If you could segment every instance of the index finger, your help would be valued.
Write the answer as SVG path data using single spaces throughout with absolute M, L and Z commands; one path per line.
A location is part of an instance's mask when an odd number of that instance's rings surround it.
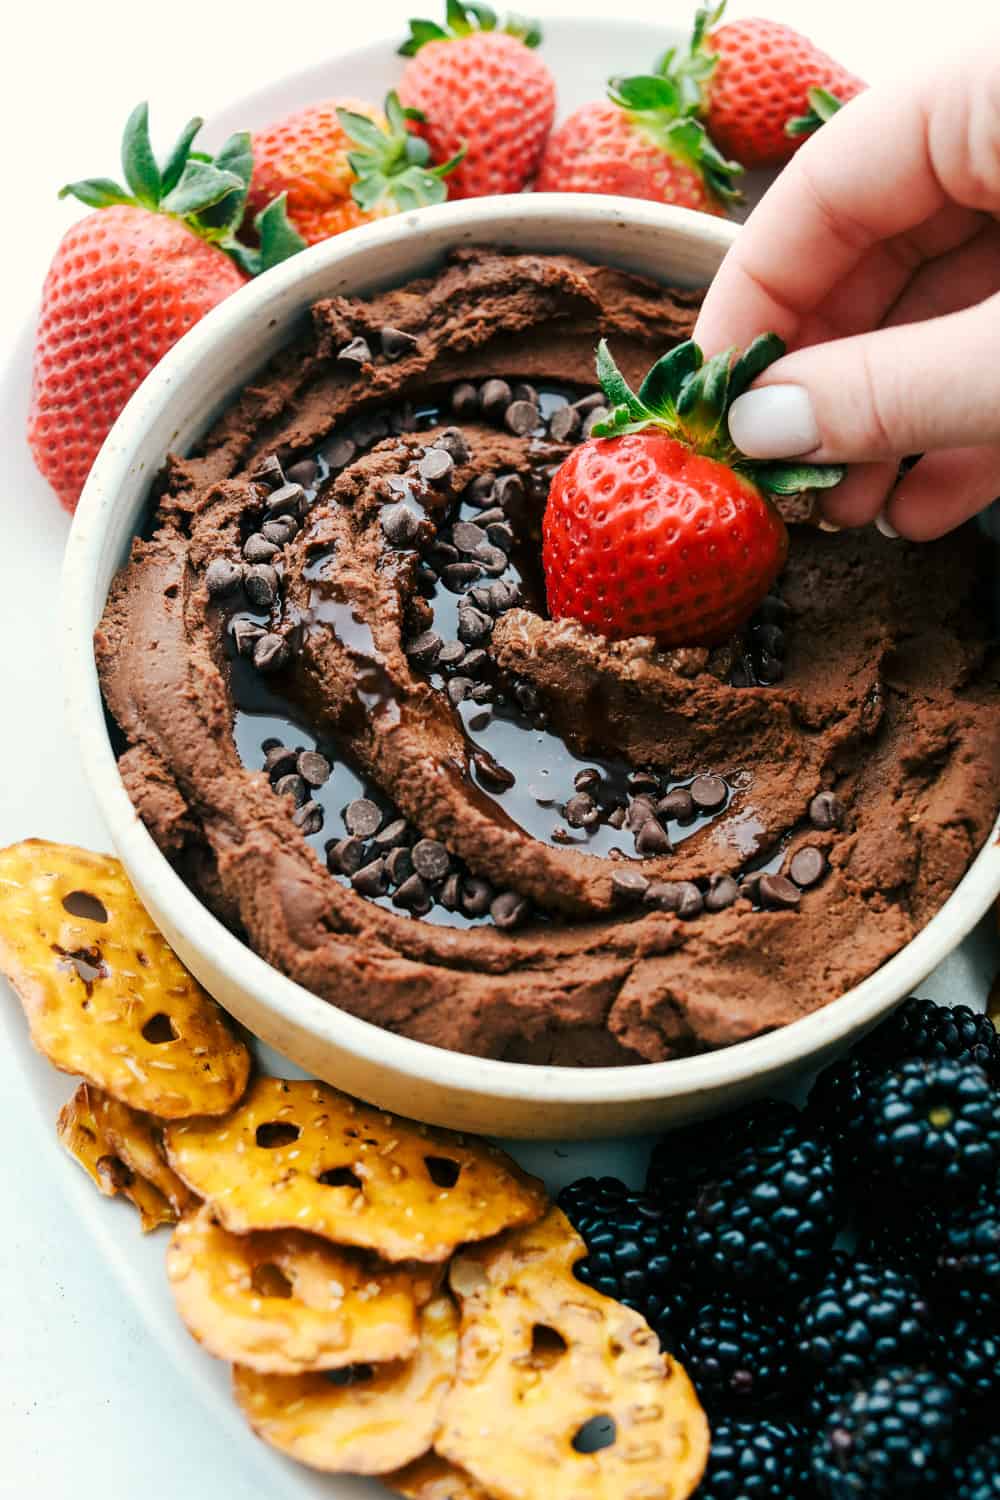
M 747 220 L 708 291 L 693 334 L 708 356 L 729 345 L 745 346 L 761 332 L 775 331 L 791 346 L 804 319 L 876 243 L 913 229 L 942 207 L 947 197 L 933 167 L 928 145 L 930 89 L 926 79 L 872 90 L 856 97 L 799 150 Z

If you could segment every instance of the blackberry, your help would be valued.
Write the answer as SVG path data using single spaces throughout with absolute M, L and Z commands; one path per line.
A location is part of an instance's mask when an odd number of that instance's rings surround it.
M 952 1205 L 944 1217 L 943 1226 L 935 1257 L 935 1279 L 944 1292 L 959 1290 L 962 1286 L 988 1289 L 1000 1301 L 1000 1180 L 986 1184 L 972 1203 Z
M 891 1016 L 868 1035 L 855 1050 L 855 1055 L 872 1065 L 895 1065 L 907 1059 L 946 1059 L 958 1062 L 972 1061 L 981 1066 L 995 1084 L 1000 1082 L 1000 1036 L 987 1016 L 962 1005 L 953 1007 L 914 997 L 909 999 Z
M 742 1143 L 698 1189 L 685 1214 L 685 1240 L 698 1278 L 711 1288 L 721 1284 L 737 1294 L 753 1294 L 766 1301 L 798 1297 L 825 1269 L 838 1227 L 838 1203 L 832 1154 L 828 1143 L 808 1133 L 797 1111 L 791 1105 L 768 1101 L 742 1112 Z
M 1000 1432 L 988 1438 L 961 1459 L 955 1469 L 952 1484 L 952 1500 L 1000 1500 Z
M 855 1220 L 858 1239 L 858 1254 L 860 1258 L 916 1275 L 922 1279 L 929 1279 L 935 1267 L 939 1248 L 944 1232 L 944 1218 L 942 1208 L 934 1203 L 897 1203 L 890 1197 L 887 1202 L 881 1195 L 860 1210 Z
M 664 1342 L 675 1340 L 683 1323 L 685 1288 L 676 1214 L 644 1193 L 630 1189 L 616 1178 L 582 1178 L 563 1189 L 558 1198 L 559 1205 L 587 1244 L 588 1255 L 575 1266 L 575 1274 L 584 1283 L 639 1312 Z
M 710 1410 L 740 1405 L 745 1408 L 764 1403 L 787 1392 L 791 1379 L 790 1358 L 791 1334 L 789 1317 L 780 1310 L 752 1306 L 723 1292 L 697 1306 L 680 1345 L 684 1363 L 703 1404 Z
M 1000 1306 L 995 1292 L 969 1288 L 961 1290 L 952 1302 L 936 1310 L 939 1342 L 938 1366 L 965 1408 L 973 1410 L 982 1403 L 995 1404 L 1000 1395 Z
M 735 1144 L 743 1141 L 742 1124 L 748 1113 L 760 1106 L 751 1105 L 742 1107 L 731 1113 L 692 1123 L 672 1131 L 654 1145 L 649 1161 L 646 1180 L 647 1192 L 664 1199 L 688 1198 L 693 1188 L 731 1154 Z
M 800 1303 L 795 1328 L 797 1353 L 805 1369 L 843 1389 L 878 1368 L 922 1361 L 932 1350 L 931 1315 L 916 1278 L 891 1268 L 856 1259 L 852 1262 L 839 1252 L 822 1283 Z
M 712 1424 L 711 1447 L 705 1475 L 696 1493 L 696 1500 L 808 1500 L 813 1493 L 810 1476 L 808 1447 L 803 1430 L 793 1422 L 766 1420 L 759 1421 L 723 1416 Z
M 813 1474 L 826 1500 L 896 1500 L 900 1497 L 944 1493 L 952 1462 L 958 1402 L 948 1384 L 929 1370 L 915 1371 L 902 1367 L 873 1376 L 861 1383 L 829 1417 L 815 1438 L 812 1455 Z

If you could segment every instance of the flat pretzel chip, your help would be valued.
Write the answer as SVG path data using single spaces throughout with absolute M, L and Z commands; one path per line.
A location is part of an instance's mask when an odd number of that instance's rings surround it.
M 135 1115 L 133 1123 L 118 1119 L 116 1133 L 108 1131 L 103 1110 L 107 1096 L 82 1083 L 58 1115 L 57 1131 L 62 1144 L 84 1169 L 104 1196 L 124 1196 L 139 1210 L 142 1232 L 148 1232 L 163 1224 L 175 1224 L 182 1207 L 191 1201 L 191 1194 L 161 1159 L 151 1161 L 150 1152 L 156 1157 L 152 1125 L 143 1116 Z
M 299 1227 L 340 1244 L 372 1249 L 388 1260 L 443 1261 L 459 1244 L 491 1237 L 505 1228 L 536 1221 L 546 1209 L 544 1186 L 520 1170 L 503 1152 L 490 1144 L 393 1117 L 353 1100 L 323 1083 L 263 1077 L 256 1079 L 241 1104 L 224 1120 L 179 1122 L 166 1129 L 166 1145 L 171 1166 L 198 1195 L 210 1203 L 222 1225 L 238 1235 L 252 1230 Z
M 28 840 L 0 851 L 0 967 L 21 999 L 35 1046 L 60 1070 L 78 1075 L 131 1107 L 164 1118 L 223 1113 L 235 1104 L 246 1087 L 251 1061 L 246 1047 L 233 1035 L 219 1007 L 180 963 L 142 906 L 118 859 L 40 840 Z
M 297 1230 L 262 1231 L 236 1237 L 216 1223 L 211 1209 L 205 1206 L 179 1223 L 167 1251 L 167 1272 L 180 1315 L 193 1336 L 214 1356 L 265 1373 L 291 1374 L 411 1358 L 418 1344 L 418 1309 L 432 1298 L 438 1277 L 428 1268 L 378 1265 L 362 1252 L 341 1250 L 320 1239 Z
M 490 1496 L 469 1476 L 435 1453 L 428 1453 L 403 1469 L 384 1476 L 384 1483 L 407 1500 L 491 1500 Z
M 439 1426 L 441 1409 L 454 1377 L 457 1348 L 458 1313 L 448 1296 L 439 1296 L 422 1311 L 418 1349 L 412 1360 L 345 1370 L 343 1382 L 332 1374 L 264 1375 L 237 1365 L 232 1372 L 235 1399 L 257 1435 L 295 1460 L 321 1471 L 376 1475 L 399 1469 L 428 1450 Z
M 657 1338 L 639 1314 L 597 1293 L 574 1278 L 572 1267 L 586 1252 L 585 1244 L 555 1207 L 539 1225 L 504 1236 L 495 1245 L 463 1252 L 451 1263 L 451 1285 L 462 1301 L 462 1320 L 458 1371 L 435 1445 L 438 1452 L 472 1476 L 497 1500 L 685 1500 L 699 1484 L 709 1452 L 709 1426 L 684 1369 L 659 1349 Z M 597 1451 L 582 1451 L 598 1426 L 614 1440 Z

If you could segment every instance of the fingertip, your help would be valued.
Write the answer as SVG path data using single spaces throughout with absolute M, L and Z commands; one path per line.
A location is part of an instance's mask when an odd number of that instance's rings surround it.
M 896 465 L 889 463 L 861 463 L 850 466 L 845 477 L 834 489 L 822 492 L 820 499 L 820 510 L 824 519 L 839 528 L 854 528 L 868 524 L 882 513 L 896 476 Z

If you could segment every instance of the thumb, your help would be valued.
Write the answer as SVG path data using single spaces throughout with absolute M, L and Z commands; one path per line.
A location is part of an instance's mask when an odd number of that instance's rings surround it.
M 1000 295 L 980 304 L 939 319 L 892 327 L 799 350 L 777 361 L 729 410 L 729 428 L 735 444 L 750 457 L 761 458 L 807 457 L 818 462 L 855 462 L 899 458 L 909 453 L 1000 441 Z

